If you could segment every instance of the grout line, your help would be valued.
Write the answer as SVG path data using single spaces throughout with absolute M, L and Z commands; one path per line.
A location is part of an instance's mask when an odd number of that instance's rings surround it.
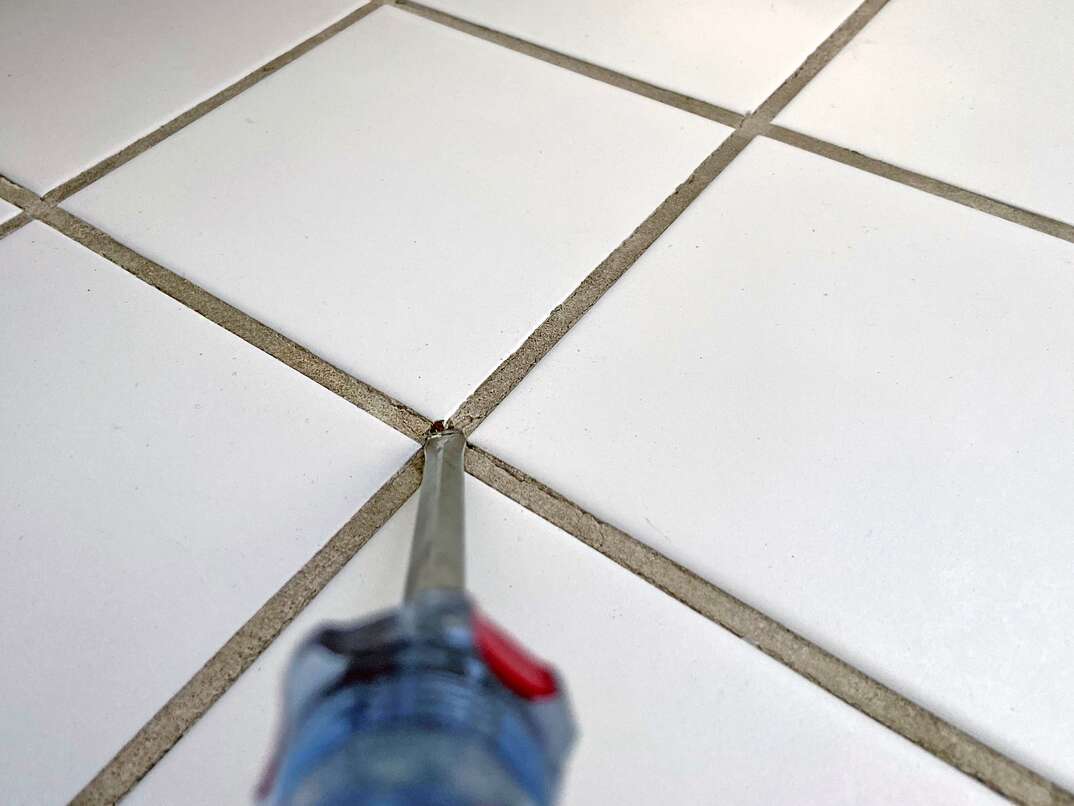
M 866 24 L 876 16 L 889 0 L 864 0 L 850 16 L 810 54 L 799 68 L 774 91 L 758 108 L 752 117 L 768 122 L 772 121 L 801 90 L 810 81 L 864 28 Z
M 764 614 L 610 524 L 604 522 L 530 476 L 476 446 L 471 446 L 466 455 L 466 472 L 571 535 L 706 618 L 723 627 L 823 689 L 952 766 L 1008 798 L 1024 804 L 1074 804 L 1074 795 L 1002 754 L 833 655 Z
M 358 8 L 216 93 L 118 151 L 44 194 L 43 198 L 46 203 L 51 205 L 59 203 L 205 115 L 232 98 L 248 89 L 360 20 L 381 6 L 386 0 L 374 0 Z
M 762 118 L 756 133 L 819 156 L 833 160 L 1064 240 L 1074 242 L 1074 225 L 933 178 L 775 124 L 770 123 L 809 79 L 815 76 L 845 44 L 879 9 L 868 3 L 856 12 L 854 24 L 830 38 L 749 118 Z M 474 36 L 690 113 L 734 127 L 740 127 L 746 118 L 737 112 L 679 93 L 652 84 L 423 5 L 415 0 L 385 0 L 414 14 Z
M 106 259 L 257 348 L 268 354 L 408 437 L 418 442 L 431 426 L 431 421 L 401 402 L 330 364 L 304 347 L 172 271 L 141 255 L 97 228 L 62 208 L 50 206 L 28 190 L 0 177 L 0 196 L 22 207 L 26 213 Z
M 23 211 L 0 224 L 0 239 L 20 228 L 33 219 L 28 214 Z
M 25 215 L 31 218 L 35 217 L 37 213 L 46 211 L 49 207 L 37 194 L 0 174 L 0 198 L 19 207 Z
M 544 321 L 529 335 L 518 349 L 504 360 L 450 416 L 449 422 L 468 435 L 472 433 L 540 361 L 641 256 L 678 217 L 748 144 L 754 136 L 739 129 L 731 133 L 695 170 L 688 179 L 669 196 L 609 255 L 599 264 L 563 302 L 556 306 Z
M 387 0 L 388 3 L 421 17 L 585 76 L 680 109 L 687 112 L 734 127 L 739 126 L 745 116 L 734 111 L 663 88 L 610 69 L 484 26 L 427 6 L 413 0 Z
M 234 683 L 286 627 L 405 502 L 420 484 L 422 454 L 420 449 L 406 461 L 305 565 L 294 574 L 190 679 L 118 752 L 70 802 L 79 806 L 115 803 L 129 792 Z
M 469 451 L 468 472 L 552 523 L 582 540 L 651 584 L 751 643 L 844 701 L 994 789 L 1026 803 L 1074 803 L 1070 794 L 969 736 L 785 628 L 769 618 L 615 528 L 601 522 L 555 492 L 477 447 Z M 135 735 L 77 797 L 75 803 L 111 802 L 128 791 L 226 690 L 305 604 L 334 576 L 383 521 L 416 489 L 418 480 L 416 456 L 302 569 Z M 57 230 L 81 243 L 93 242 L 97 252 L 190 307 L 195 306 L 181 294 L 173 294 L 172 284 L 190 288 L 196 303 L 200 294 L 233 311 L 243 326 L 234 327 L 208 317 L 292 367 L 295 363 L 244 334 L 243 325 L 266 332 L 289 344 L 286 339 L 59 208 L 49 207 L 29 192 L 0 179 L 0 196 L 25 204 Z M 385 490 L 405 475 L 409 490 L 379 523 L 362 513 L 383 511 Z M 353 398 L 329 383 L 321 384 L 353 403 Z M 424 431 L 428 419 L 407 409 Z M 343 554 L 338 546 L 345 540 L 354 548 Z M 391 401 L 384 394 L 372 389 L 373 397 Z M 357 522 L 363 531 L 351 536 Z M 278 625 L 265 633 L 265 623 Z
M 1070 241 L 1072 226 L 771 124 L 773 118 L 883 6 L 887 0 L 867 0 L 749 117 L 735 113 L 405 0 L 394 4 L 412 13 L 603 82 L 737 128 L 653 214 L 599 266 L 460 407 L 453 419 L 470 434 L 502 399 L 755 136 L 765 136 Z M 605 524 L 555 492 L 479 448 L 471 448 L 467 465 L 470 473 L 711 620 L 717 622 L 854 707 L 999 792 L 1022 802 L 1074 804 L 1073 795 L 973 738 L 614 527 Z M 44 199 L 0 177 L 0 195 L 25 210 L 0 228 L 0 237 L 37 218 L 417 441 L 431 421 L 391 398 L 332 366 L 275 331 L 55 205 L 261 80 L 391 0 L 373 0 L 190 110 L 46 194 Z M 136 735 L 76 798 L 75 803 L 113 802 L 127 792 L 196 721 L 418 486 L 417 454 L 288 582 L 284 585 Z
M 659 205 L 642 224 L 590 273 L 574 291 L 530 334 L 519 348 L 502 362 L 458 408 L 448 420 L 469 436 L 537 364 L 641 256 L 793 97 L 882 9 L 888 0 L 864 0 L 806 59 L 801 66 L 766 99 L 754 114 L 744 118 L 736 129 L 695 170 L 690 177 Z M 410 0 L 396 0 L 397 4 L 410 5 Z M 436 21 L 443 15 L 454 23 L 455 19 L 437 12 Z M 469 30 L 470 22 L 459 30 Z
M 422 4 L 416 0 L 385 0 L 393 5 L 429 20 L 631 92 L 732 127 L 738 127 L 749 118 L 770 122 L 799 93 L 886 4 L 889 0 L 864 0 L 806 59 L 752 114 L 747 115 L 640 80 L 616 71 Z
M 761 133 L 761 135 L 805 151 L 896 182 L 1063 240 L 1074 242 L 1074 225 L 1008 204 L 1004 202 L 892 164 L 775 124 L 769 124 Z

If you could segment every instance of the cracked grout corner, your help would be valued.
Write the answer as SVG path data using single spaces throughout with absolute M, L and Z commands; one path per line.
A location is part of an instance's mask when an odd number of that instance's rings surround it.
M 397 7 L 595 79 L 737 128 L 706 161 L 611 254 L 583 282 L 460 407 L 453 419 L 469 434 L 755 136 L 797 140 L 788 144 L 1012 221 L 1072 241 L 1072 226 L 1033 214 L 820 141 L 771 124 L 773 118 L 884 5 L 884 0 L 866 0 L 753 115 L 744 116 L 642 82 L 405 0 L 398 0 Z M 851 691 L 846 697 L 795 664 L 796 656 L 763 651 L 945 761 L 998 790 L 1026 803 L 1072 803 L 1070 795 L 940 720 L 940 727 L 897 716 L 873 714 L 869 696 L 861 706 L 851 700 L 879 687 L 897 701 L 903 698 L 630 537 L 600 521 L 526 475 L 485 453 L 483 473 L 499 480 L 494 483 L 470 471 L 487 484 L 601 551 L 627 569 L 750 642 L 756 615 L 780 647 L 779 630 L 808 645 L 824 656 L 836 675 Z M 59 202 L 148 149 L 386 3 L 375 0 L 158 129 L 41 197 L 20 195 L 23 224 L 34 216 L 297 370 L 415 440 L 429 428 L 428 419 L 316 357 L 312 353 L 58 207 Z M 188 728 L 237 677 L 235 673 L 188 724 Z M 146 731 L 155 736 L 163 728 L 147 724 L 129 745 Z M 732 625 L 737 617 L 746 624 L 739 633 Z M 912 703 L 904 701 L 931 719 L 937 718 Z M 1050 222 L 1058 227 L 1054 233 L 1043 228 Z M 156 759 L 182 735 L 181 731 Z M 145 742 L 160 741 L 147 734 Z
M 387 480 L 311 559 L 288 580 L 189 680 L 118 752 L 70 802 L 79 806 L 116 803 L 130 791 L 236 681 L 241 675 L 419 487 L 423 454 L 419 449 Z

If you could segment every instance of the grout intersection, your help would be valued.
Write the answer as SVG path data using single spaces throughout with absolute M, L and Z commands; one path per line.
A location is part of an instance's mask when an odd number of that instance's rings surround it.
M 1074 226 L 960 188 L 773 124 L 774 117 L 884 7 L 886 0 L 865 0 L 753 114 L 743 115 L 580 60 L 408 0 L 372 0 L 235 83 L 40 197 L 0 177 L 0 196 L 24 211 L 0 226 L 0 238 L 35 218 L 102 256 L 417 442 L 431 427 L 431 419 L 335 367 L 289 339 L 58 206 L 65 199 L 175 133 L 380 7 L 389 4 L 430 20 L 648 98 L 735 128 L 722 144 L 607 257 L 456 410 L 450 421 L 469 435 L 746 146 L 757 135 L 770 138 L 1074 243 Z M 1074 804 L 1074 796 L 941 719 L 611 525 L 602 522 L 545 485 L 476 446 L 468 457 L 467 472 L 733 633 L 867 715 L 998 792 L 1019 802 Z M 117 754 L 78 794 L 75 803 L 112 803 L 122 797 L 161 758 L 418 487 L 421 453 L 413 455 L 315 556 L 287 582 Z

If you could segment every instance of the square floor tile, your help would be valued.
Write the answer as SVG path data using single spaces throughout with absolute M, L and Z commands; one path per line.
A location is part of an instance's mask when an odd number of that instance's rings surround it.
M 474 440 L 583 505 L 1012 756 L 1070 785 L 1074 780 L 1074 733 L 1066 704 L 1074 687 L 1074 541 L 1074 245 L 770 141 L 757 140 L 747 149 L 477 430 Z
M 211 0 L 187 0 L 181 3 L 158 0 L 76 3 L 59 0 L 5 0 L 0 9 L 0 109 L 4 110 L 0 136 L 0 172 L 42 194 L 191 107 L 330 24 L 361 3 L 350 0 L 305 0 L 301 4 L 284 0 L 215 2 Z
M 1074 223 L 1074 118 L 1074 16 L 1069 3 L 1058 0 L 1029 0 L 1015 4 L 1001 0 L 901 0 L 889 4 L 777 118 L 779 123 L 972 190 Z
M 716 801 L 735 804 L 998 803 L 1000 798 L 847 706 L 479 482 L 467 478 L 468 578 L 482 607 L 532 649 L 557 662 L 568 683 L 582 736 L 569 765 L 562 806 L 597 804 L 695 804 Z M 399 512 L 134 791 L 126 803 L 209 805 L 245 802 L 259 774 L 274 735 L 282 671 L 300 639 L 323 620 L 345 620 L 398 604 L 416 509 L 416 496 Z
M 68 800 L 207 659 L 330 537 L 413 451 L 413 443 L 357 409 L 102 259 L 37 222 L 0 240 L 0 547 L 0 646 L 5 648 L 0 674 L 0 774 L 7 803 L 54 803 Z
M 611 0 L 552 1 L 539 3 L 505 3 L 494 0 L 427 0 L 427 4 L 479 23 L 681 93 L 742 112 L 755 110 L 810 54 L 859 4 L 851 0 L 811 0 L 805 3 L 787 0 L 759 3 L 742 0 L 716 3 L 709 0 L 673 0 L 663 3 L 622 3 Z
M 719 143 L 729 129 L 393 9 L 384 8 L 73 198 L 68 206 L 126 242 L 297 340 L 328 360 L 433 417 L 447 416 Z

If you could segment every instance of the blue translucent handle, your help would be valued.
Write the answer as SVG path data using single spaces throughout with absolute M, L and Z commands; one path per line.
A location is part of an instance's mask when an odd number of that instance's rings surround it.
M 283 728 L 275 757 L 259 795 L 264 806 L 337 806 L 359 804 L 382 806 L 548 806 L 554 801 L 565 759 L 573 739 L 573 722 L 561 688 L 554 695 L 527 699 L 508 689 L 492 672 L 475 645 L 473 609 L 460 593 L 431 591 L 391 614 L 347 628 L 325 628 L 310 637 L 296 656 L 287 677 Z

